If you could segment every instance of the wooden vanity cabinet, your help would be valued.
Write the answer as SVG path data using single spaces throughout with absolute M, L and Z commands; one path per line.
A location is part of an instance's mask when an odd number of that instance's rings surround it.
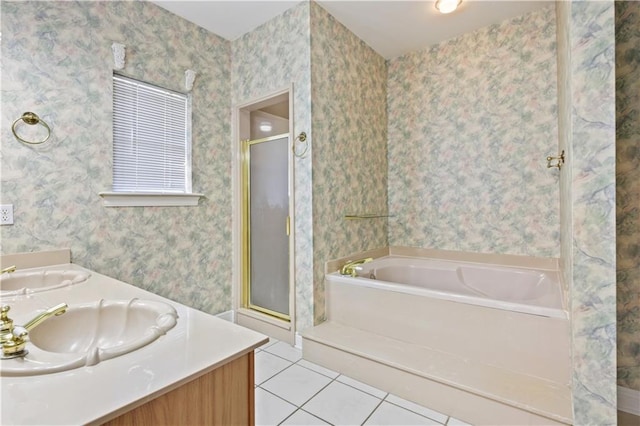
M 252 351 L 157 397 L 105 423 L 110 426 L 171 425 L 219 425 L 223 426 L 238 425 L 254 425 L 254 353 Z

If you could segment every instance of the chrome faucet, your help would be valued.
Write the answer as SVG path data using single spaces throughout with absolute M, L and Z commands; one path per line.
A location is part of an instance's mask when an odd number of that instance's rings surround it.
M 15 272 L 17 268 L 15 267 L 17 266 L 13 265 L 2 269 L 1 272 L 1 274 L 10 273 Z
M 357 266 L 366 263 L 371 262 L 374 258 L 366 258 L 353 261 L 349 261 L 341 268 L 340 273 L 342 275 L 354 277 L 358 276 L 357 275 Z
M 7 316 L 11 306 L 6 305 L 1 308 L 0 313 L 0 343 L 2 346 L 2 359 L 24 357 L 28 352 L 25 348 L 27 341 L 27 336 L 30 331 L 49 318 L 53 316 L 58 316 L 64 314 L 69 306 L 65 302 L 53 307 L 38 315 L 23 326 L 14 327 L 14 321 Z

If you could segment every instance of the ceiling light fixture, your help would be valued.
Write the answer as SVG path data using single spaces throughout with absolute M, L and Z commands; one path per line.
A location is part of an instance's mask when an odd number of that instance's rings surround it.
M 268 122 L 262 122 L 259 127 L 262 132 L 270 132 L 272 129 L 272 127 L 270 123 Z
M 436 0 L 435 4 L 435 8 L 441 13 L 443 14 L 447 14 L 452 12 L 456 10 L 461 3 L 462 0 Z

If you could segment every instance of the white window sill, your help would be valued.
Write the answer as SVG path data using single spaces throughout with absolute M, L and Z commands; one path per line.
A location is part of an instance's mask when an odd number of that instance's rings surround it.
M 140 207 L 163 206 L 197 206 L 200 197 L 204 197 L 204 194 L 194 193 L 157 193 L 137 192 L 133 193 L 113 192 L 100 192 L 99 194 L 103 199 L 103 206 L 108 207 Z

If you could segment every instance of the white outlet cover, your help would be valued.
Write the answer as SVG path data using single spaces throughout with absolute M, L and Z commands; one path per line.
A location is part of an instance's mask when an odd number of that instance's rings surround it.
M 3 204 L 1 205 L 0 206 L 0 225 L 11 225 L 14 223 L 13 212 L 13 204 Z

